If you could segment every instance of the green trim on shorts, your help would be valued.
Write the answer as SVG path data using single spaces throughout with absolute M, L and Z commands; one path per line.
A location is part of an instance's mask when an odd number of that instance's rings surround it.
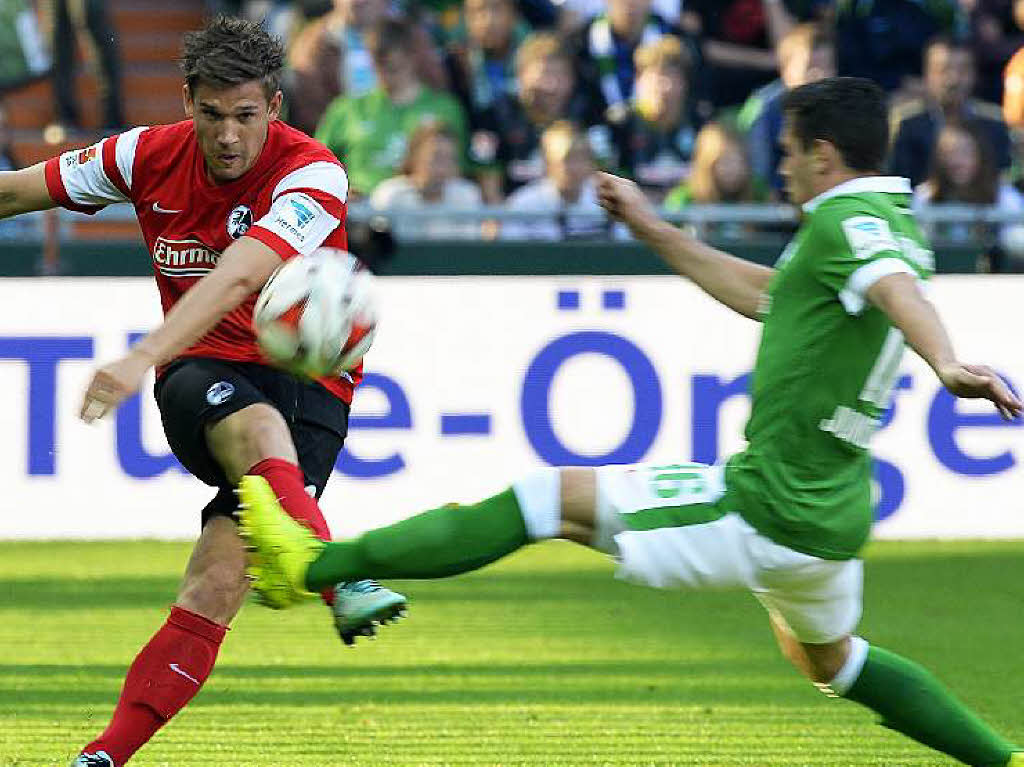
M 638 510 L 631 513 L 620 513 L 619 516 L 627 530 L 643 531 L 666 528 L 676 528 L 713 522 L 725 516 L 718 503 L 695 503 L 686 505 L 658 507 Z

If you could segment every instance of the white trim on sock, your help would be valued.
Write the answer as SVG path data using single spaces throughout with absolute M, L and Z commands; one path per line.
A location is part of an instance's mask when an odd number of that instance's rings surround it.
M 850 642 L 850 652 L 846 661 L 829 685 L 832 691 L 839 696 L 845 696 L 859 677 L 866 661 L 870 644 L 864 639 L 858 636 L 852 636 Z
M 560 472 L 558 468 L 549 467 L 537 470 L 511 485 L 520 507 L 528 535 L 533 541 L 557 537 L 561 526 L 560 501 Z

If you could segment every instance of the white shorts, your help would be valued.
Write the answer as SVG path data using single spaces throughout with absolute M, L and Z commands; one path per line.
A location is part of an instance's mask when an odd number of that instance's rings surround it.
M 683 463 L 610 466 L 597 468 L 597 509 L 599 534 L 607 538 L 604 547 L 599 539 L 595 544 L 619 558 L 619 578 L 659 588 L 704 589 L 746 589 L 752 592 L 778 623 L 789 630 L 800 642 L 826 644 L 853 633 L 861 616 L 863 569 L 861 560 L 828 560 L 797 552 L 760 535 L 738 513 L 723 513 L 716 503 L 724 493 L 724 467 Z

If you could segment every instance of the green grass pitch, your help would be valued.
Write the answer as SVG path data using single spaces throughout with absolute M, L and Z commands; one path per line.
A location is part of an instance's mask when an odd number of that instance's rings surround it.
M 137 767 L 325 767 L 407 765 L 698 765 L 702 767 L 934 766 L 954 764 L 874 724 L 869 713 L 850 703 L 825 699 L 777 656 L 762 610 L 745 594 L 687 594 L 648 590 L 614 581 L 609 561 L 568 544 L 545 543 L 480 572 L 445 581 L 396 583 L 413 599 L 409 620 L 385 629 L 381 640 L 345 650 L 332 632 L 325 608 L 316 603 L 281 614 L 248 604 L 229 635 L 213 677 L 194 702 L 135 757 Z M 128 662 L 164 618 L 189 548 L 182 543 L 0 543 L 0 762 L 5 767 L 60 767 L 106 723 Z M 1022 628 L 1024 624 L 1024 543 L 962 544 L 877 544 L 869 551 L 864 636 L 922 661 L 1008 735 L 1024 741 Z

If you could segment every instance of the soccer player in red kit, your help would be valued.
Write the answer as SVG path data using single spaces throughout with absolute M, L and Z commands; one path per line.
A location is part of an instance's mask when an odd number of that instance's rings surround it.
M 212 670 L 221 642 L 247 591 L 244 550 L 233 517 L 237 504 L 233 488 L 245 473 L 263 476 L 290 513 L 325 540 L 331 536 L 317 504 L 344 440 L 356 374 L 309 382 L 266 366 L 253 337 L 252 313 L 257 293 L 282 261 L 324 245 L 344 248 L 347 184 L 345 169 L 323 145 L 277 120 L 283 100 L 278 84 L 283 58 L 282 46 L 254 23 L 223 17 L 186 36 L 183 54 L 185 121 L 170 125 L 137 128 L 20 171 L 0 174 L 0 217 L 58 206 L 89 213 L 116 202 L 133 204 L 152 260 L 165 320 L 120 359 L 96 370 L 84 398 L 81 417 L 88 422 L 100 417 L 138 390 L 149 368 L 157 367 L 156 395 L 169 445 L 186 469 L 218 491 L 202 513 L 202 529 L 168 619 L 131 664 L 110 724 L 73 762 L 80 767 L 120 767 L 196 694 Z M 337 628 L 346 644 L 404 610 L 405 598 L 368 580 L 345 584 L 324 597 L 333 607 Z

